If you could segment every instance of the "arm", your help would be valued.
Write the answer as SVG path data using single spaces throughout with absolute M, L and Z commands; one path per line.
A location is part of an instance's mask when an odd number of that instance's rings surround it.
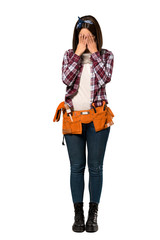
M 112 73 L 113 69 L 114 57 L 113 53 L 111 51 L 109 56 L 106 62 L 103 62 L 99 51 L 96 52 L 92 53 L 91 58 L 93 62 L 93 65 L 95 70 L 95 74 L 98 81 L 97 84 L 98 84 L 98 88 L 102 88 L 100 87 L 110 82 L 111 80 Z
M 67 50 L 64 55 L 62 65 L 62 79 L 63 83 L 67 85 L 67 86 L 71 86 L 74 82 L 76 78 L 77 74 L 78 76 L 79 70 L 81 65 L 80 64 L 81 57 L 73 52 L 73 54 L 70 58 L 69 55 L 69 51 Z

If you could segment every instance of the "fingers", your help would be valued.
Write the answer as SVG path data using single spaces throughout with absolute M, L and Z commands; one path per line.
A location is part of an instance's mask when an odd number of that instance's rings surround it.
M 95 40 L 95 36 L 91 34 L 87 34 L 86 36 L 83 34 L 79 34 L 79 42 L 85 44 L 92 44 Z
M 91 35 L 89 33 L 87 36 L 87 43 L 90 44 L 91 40 Z
M 82 40 L 82 36 L 83 35 L 79 34 L 79 41 L 81 44 Z
M 86 38 L 84 34 L 80 34 L 79 37 L 79 41 L 84 44 L 86 44 L 87 39 Z
M 94 42 L 95 36 L 94 36 L 90 34 L 88 34 L 87 37 L 87 44 L 92 44 Z
M 79 42 L 82 43 L 83 39 L 83 35 L 81 34 L 79 34 Z

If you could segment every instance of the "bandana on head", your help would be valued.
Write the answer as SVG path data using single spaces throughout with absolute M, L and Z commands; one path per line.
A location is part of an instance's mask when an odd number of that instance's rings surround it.
M 93 24 L 93 22 L 89 20 L 83 20 L 78 16 L 79 19 L 78 20 L 77 27 L 75 28 L 81 28 L 82 26 L 83 21 L 84 22 L 88 23 Z

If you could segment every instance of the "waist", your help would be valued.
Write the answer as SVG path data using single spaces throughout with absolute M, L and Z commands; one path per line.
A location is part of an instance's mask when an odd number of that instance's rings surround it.
M 107 110 L 107 106 L 104 100 L 102 106 L 95 107 L 94 103 L 92 103 L 93 108 L 92 108 L 88 110 L 72 110 L 69 112 L 66 111 L 66 109 L 64 109 L 63 116 L 64 121 L 68 122 L 68 121 L 73 123 L 73 124 L 80 121 L 82 123 L 91 123 L 89 122 L 94 121 L 95 118 L 99 119 L 106 118 Z

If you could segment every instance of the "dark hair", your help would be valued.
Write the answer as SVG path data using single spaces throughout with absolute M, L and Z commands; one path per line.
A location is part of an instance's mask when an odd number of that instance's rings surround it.
M 98 51 L 101 51 L 102 46 L 103 42 L 102 34 L 100 26 L 98 22 L 94 17 L 90 15 L 87 15 L 80 18 L 83 20 L 89 20 L 93 22 L 93 24 L 88 23 L 84 22 L 82 23 L 82 27 L 80 28 L 75 28 L 77 27 L 78 19 L 77 21 L 74 28 L 73 38 L 72 47 L 73 45 L 73 50 L 75 53 L 79 40 L 79 36 L 78 38 L 79 32 L 80 32 L 82 28 L 87 28 L 95 37 L 95 39 L 97 46 Z

